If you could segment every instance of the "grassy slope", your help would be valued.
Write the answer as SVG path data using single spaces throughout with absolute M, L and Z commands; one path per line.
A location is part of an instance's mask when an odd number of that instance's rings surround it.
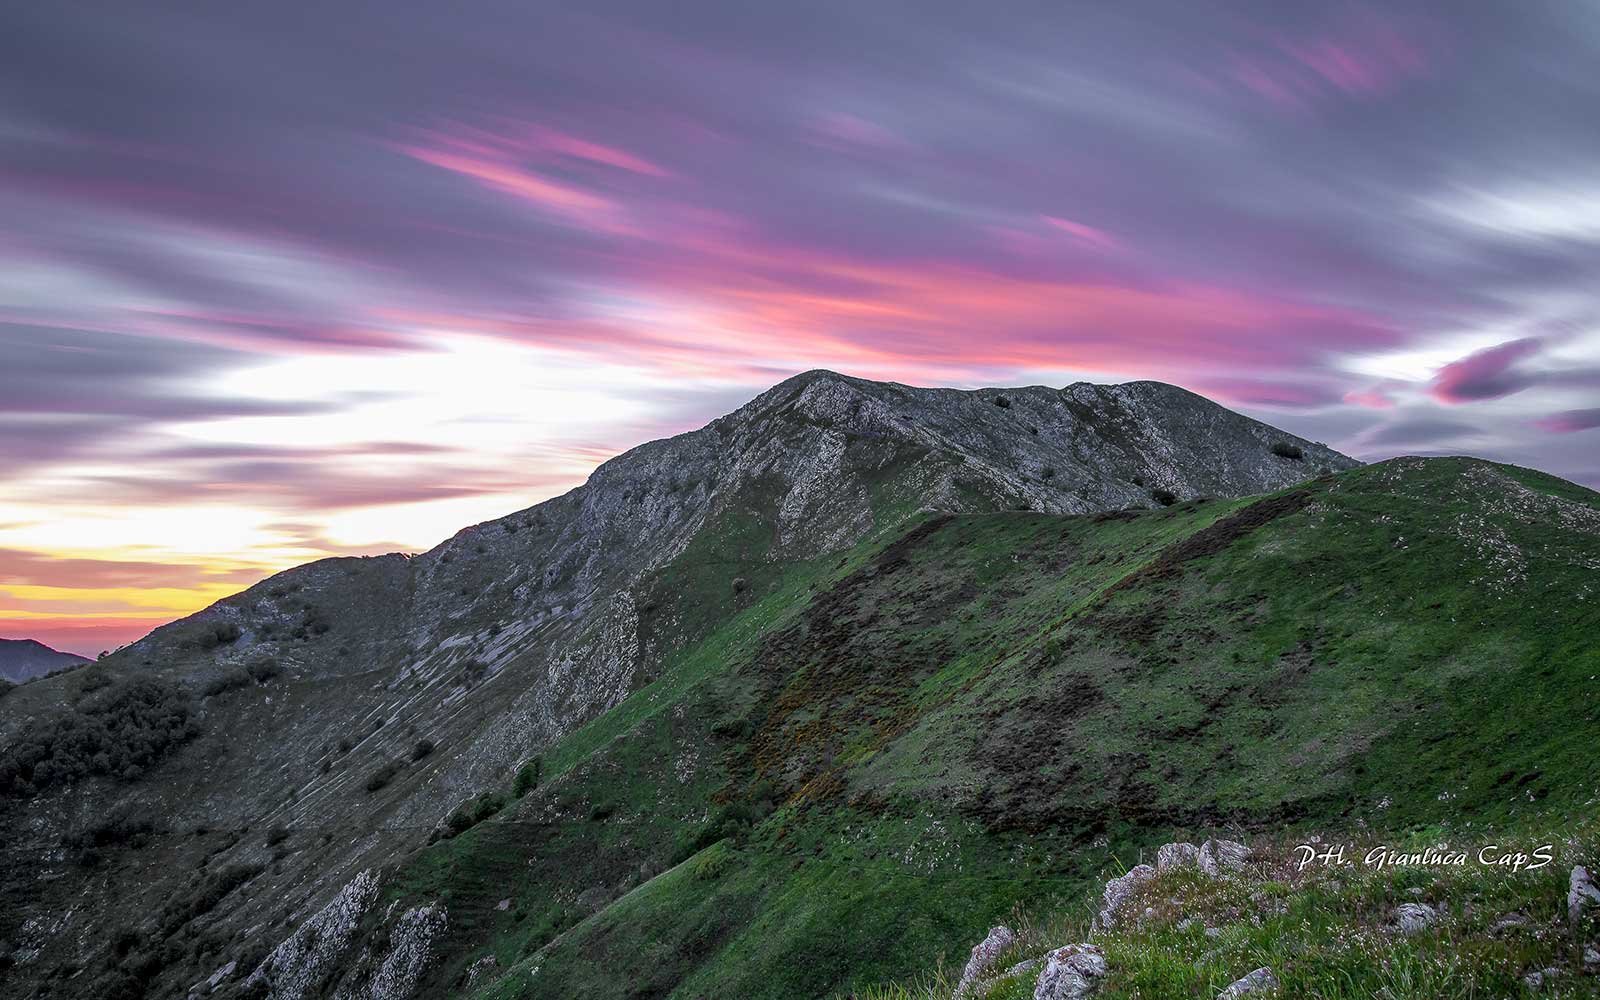
M 480 996 L 819 997 L 926 968 L 938 953 L 961 954 L 991 921 L 1017 907 L 1038 911 L 1079 897 L 1104 870 L 1152 843 L 1207 829 L 1345 828 L 1362 821 L 1396 831 L 1430 829 L 1456 816 L 1473 825 L 1521 826 L 1570 811 L 1597 791 L 1587 747 L 1598 736 L 1595 567 L 1600 566 L 1600 497 L 1545 476 L 1464 460 L 1404 460 L 1366 468 L 1260 500 L 1196 504 L 1133 516 L 1057 517 L 1024 513 L 924 518 L 899 537 L 754 581 L 743 611 L 703 640 L 670 656 L 661 677 L 547 753 L 544 785 L 498 818 L 412 856 L 389 891 L 396 897 L 447 901 L 452 935 L 434 984 L 459 990 L 468 964 L 493 953 L 499 970 L 477 982 Z M 704 575 L 688 559 L 658 582 L 692 601 Z

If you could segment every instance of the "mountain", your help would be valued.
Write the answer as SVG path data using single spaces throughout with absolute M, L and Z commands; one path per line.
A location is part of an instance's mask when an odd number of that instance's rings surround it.
M 964 949 L 1010 907 L 1079 891 L 1117 857 L 1185 831 L 1367 820 L 1426 826 L 1465 812 L 1486 824 L 1581 802 L 1595 735 L 1592 569 L 1600 563 L 1600 497 L 1547 475 L 1465 459 L 1399 460 L 1368 467 L 1161 383 L 962 391 L 907 388 L 816 372 L 790 379 L 705 428 L 626 452 L 567 495 L 464 531 L 425 555 L 325 560 L 280 574 L 79 671 L 14 689 L 0 705 L 1 929 L 18 995 L 357 997 L 455 996 L 808 997 L 838 995 Z
M 88 658 L 74 654 L 58 651 L 31 639 L 0 639 L 0 679 L 17 683 L 61 669 L 89 662 Z

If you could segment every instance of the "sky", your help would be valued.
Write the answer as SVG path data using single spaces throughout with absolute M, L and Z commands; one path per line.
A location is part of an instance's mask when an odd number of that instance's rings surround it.
M 92 656 L 288 566 L 326 556 L 426 549 L 462 527 L 567 491 L 602 460 L 639 442 L 696 427 L 793 373 L 817 367 L 915 384 L 964 386 L 1164 379 L 1361 458 L 1465 452 L 1600 484 L 1600 4 L 1572 0 L 1452 3 L 809 3 L 101 3 L 16 4 L 0 16 L 0 630 Z

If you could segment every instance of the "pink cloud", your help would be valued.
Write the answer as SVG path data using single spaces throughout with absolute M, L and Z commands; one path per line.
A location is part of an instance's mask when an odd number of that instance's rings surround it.
M 1566 411 L 1550 415 L 1535 422 L 1536 426 L 1553 433 L 1575 433 L 1600 427 L 1600 408 L 1586 408 Z
M 1091 245 L 1103 250 L 1121 250 L 1121 243 L 1105 231 L 1092 226 L 1056 216 L 1043 215 L 1041 220 L 1054 228 L 1067 233 Z
M 1532 383 L 1532 378 L 1515 370 L 1516 362 L 1540 351 L 1542 344 L 1538 338 L 1522 338 L 1476 352 L 1442 367 L 1436 374 L 1429 392 L 1435 398 L 1445 403 L 1458 404 L 1498 398 L 1518 392 Z
M 1396 405 L 1394 400 L 1383 391 L 1375 389 L 1347 392 L 1343 397 L 1344 402 L 1354 405 L 1372 409 L 1389 409 Z
M 1356 9 L 1303 34 L 1271 33 L 1256 45 L 1231 51 L 1219 79 L 1282 109 L 1299 111 L 1340 98 L 1370 98 L 1389 93 L 1430 71 L 1430 52 L 1438 45 L 1424 42 L 1427 27 L 1411 20 L 1403 23 L 1374 10 Z

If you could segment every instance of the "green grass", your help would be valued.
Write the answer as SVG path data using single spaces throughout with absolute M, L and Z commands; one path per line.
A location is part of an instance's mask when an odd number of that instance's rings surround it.
M 494 953 L 503 972 L 479 996 L 834 997 L 956 966 L 992 922 L 1042 913 L 1039 933 L 1058 943 L 1087 919 L 1090 886 L 1153 844 L 1224 828 L 1249 832 L 1384 830 L 1398 837 L 1546 828 L 1582 814 L 1600 792 L 1589 749 L 1600 734 L 1593 565 L 1600 564 L 1597 496 L 1536 474 L 1465 460 L 1405 460 L 1351 471 L 1272 496 L 1113 516 L 1065 517 L 1025 512 L 914 518 L 904 529 L 811 564 L 770 561 L 771 526 L 731 524 L 643 585 L 659 616 L 677 623 L 659 674 L 614 708 L 544 752 L 539 786 L 489 819 L 404 861 L 389 884 L 392 899 L 446 901 L 452 921 L 433 985 L 456 991 L 470 962 Z M 1272 957 L 1298 976 L 1291 954 L 1354 920 L 1355 882 L 1342 895 L 1310 885 L 1298 896 L 1316 904 L 1206 945 L 1160 929 L 1126 944 L 1118 997 L 1202 995 Z M 1481 971 L 1517 956 L 1489 957 L 1464 970 L 1413 940 L 1345 954 L 1335 933 L 1294 981 L 1302 997 L 1492 995 L 1502 984 Z

